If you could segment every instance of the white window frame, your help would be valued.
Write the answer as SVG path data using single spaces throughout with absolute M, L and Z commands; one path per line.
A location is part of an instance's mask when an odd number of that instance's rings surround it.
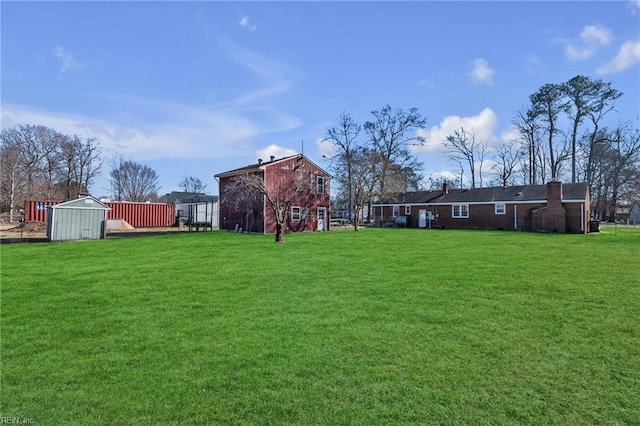
M 324 194 L 324 190 L 325 180 L 324 176 L 317 176 L 316 179 L 316 193 L 319 194 Z
M 505 215 L 506 213 L 506 204 L 504 203 L 496 203 L 495 206 L 495 214 L 498 215 Z
M 454 204 L 456 205 L 452 205 L 452 218 L 469 218 L 469 205 L 467 204 Z
M 411 206 L 407 205 L 405 207 L 405 215 L 410 215 L 411 213 Z
M 399 216 L 399 205 L 393 205 L 392 208 L 392 217 L 394 218 L 398 216 Z
M 291 209 L 291 220 L 293 221 L 297 221 L 301 220 L 302 214 L 302 208 L 299 206 L 292 206 Z

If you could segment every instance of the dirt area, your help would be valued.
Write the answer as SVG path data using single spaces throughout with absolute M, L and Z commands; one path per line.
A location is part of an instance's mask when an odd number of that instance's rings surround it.
M 0 225 L 0 243 L 37 242 L 42 242 L 47 241 L 46 234 L 46 224 L 39 222 L 26 222 L 24 223 L 3 221 Z M 143 236 L 162 235 L 171 233 L 186 232 L 190 231 L 188 227 L 166 227 L 161 228 L 142 228 L 127 230 L 119 230 L 107 231 L 107 238 L 122 238 L 134 236 Z

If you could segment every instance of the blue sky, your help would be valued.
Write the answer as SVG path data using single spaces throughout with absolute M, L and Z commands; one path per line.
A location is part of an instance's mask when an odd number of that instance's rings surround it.
M 405 109 L 416 107 L 427 120 L 425 147 L 414 152 L 425 164 L 425 176 L 454 170 L 442 148 L 442 139 L 458 127 L 473 128 L 493 145 L 513 137 L 511 120 L 533 92 L 546 83 L 561 83 L 580 73 L 610 82 L 625 95 L 616 103 L 616 121 L 640 118 L 640 1 L 612 2 L 103 2 L 1 2 L 1 61 L 2 128 L 23 124 L 42 124 L 64 133 L 98 138 L 106 158 L 117 152 L 153 168 L 158 174 L 162 194 L 178 189 L 178 182 L 185 176 L 195 176 L 207 183 L 207 193 L 219 193 L 213 175 L 273 155 L 279 157 L 301 151 L 322 166 L 328 166 L 321 156 L 329 152 L 321 140 L 343 110 L 362 123 L 385 104 Z M 90 190 L 94 196 L 108 195 L 108 164 Z

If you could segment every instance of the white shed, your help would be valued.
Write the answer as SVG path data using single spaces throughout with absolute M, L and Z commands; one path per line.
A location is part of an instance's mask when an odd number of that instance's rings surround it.
M 107 212 L 111 209 L 95 198 L 90 196 L 86 196 L 54 205 L 48 207 L 47 238 L 51 241 L 79 240 L 90 239 L 104 239 L 106 236 L 106 230 Z

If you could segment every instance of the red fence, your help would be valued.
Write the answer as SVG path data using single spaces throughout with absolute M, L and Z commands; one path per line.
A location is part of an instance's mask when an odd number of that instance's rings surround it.
M 105 202 L 104 204 L 111 208 L 107 216 L 108 219 L 123 219 L 133 227 L 138 228 L 169 227 L 175 223 L 175 206 L 171 204 L 159 203 L 140 203 L 118 202 Z M 32 221 L 47 222 L 48 214 L 47 210 L 49 206 L 61 203 L 63 201 L 46 200 L 48 201 L 25 201 L 25 221 Z
M 25 221 L 35 221 L 42 222 L 46 223 L 48 215 L 48 206 L 55 205 L 61 203 L 61 201 L 53 200 L 48 200 L 46 201 L 25 201 L 25 205 L 24 209 L 25 213 Z
M 155 203 L 137 203 L 115 202 L 106 202 L 105 204 L 112 209 L 108 213 L 108 219 L 122 219 L 129 223 L 132 227 L 139 228 L 168 227 L 175 223 L 175 207 L 173 204 Z

